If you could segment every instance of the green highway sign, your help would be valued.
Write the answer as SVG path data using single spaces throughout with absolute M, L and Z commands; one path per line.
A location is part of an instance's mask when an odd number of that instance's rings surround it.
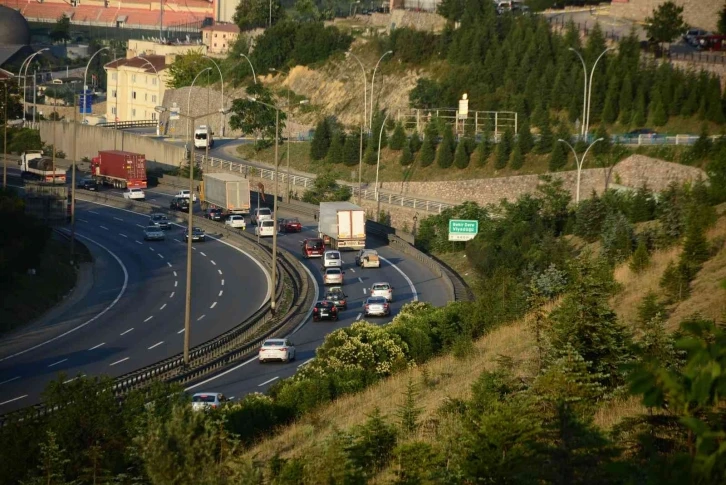
M 448 241 L 467 241 L 472 239 L 477 235 L 479 228 L 479 221 L 475 220 L 459 220 L 451 219 L 449 222 L 449 232 Z

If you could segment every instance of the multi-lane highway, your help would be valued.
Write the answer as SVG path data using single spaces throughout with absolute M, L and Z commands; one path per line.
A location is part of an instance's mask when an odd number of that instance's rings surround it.
M 143 241 L 143 232 L 148 216 L 80 200 L 77 206 L 77 235 L 93 252 L 96 259 L 93 284 L 82 298 L 40 326 L 24 329 L 3 338 L 0 348 L 0 414 L 38 402 L 44 386 L 62 372 L 67 380 L 79 375 L 120 375 L 181 352 L 183 343 L 186 248 L 181 227 L 172 226 L 165 241 Z M 208 239 L 205 243 L 194 243 L 193 260 L 191 331 L 191 345 L 196 345 L 216 336 L 233 327 L 256 311 L 269 296 L 269 276 L 259 263 L 238 249 L 220 240 Z

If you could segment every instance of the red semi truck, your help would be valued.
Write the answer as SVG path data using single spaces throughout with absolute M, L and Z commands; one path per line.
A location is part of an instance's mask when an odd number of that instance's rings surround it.
M 145 155 L 136 153 L 115 150 L 99 151 L 98 156 L 92 159 L 91 170 L 93 176 L 96 181 L 107 185 L 111 185 L 117 188 L 146 188 L 147 186 Z

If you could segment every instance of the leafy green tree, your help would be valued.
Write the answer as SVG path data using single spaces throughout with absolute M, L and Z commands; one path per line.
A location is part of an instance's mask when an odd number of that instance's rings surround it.
M 167 87 L 176 89 L 184 87 L 190 86 L 198 73 L 203 69 L 207 67 L 213 67 L 209 61 L 204 56 L 201 50 L 191 50 L 181 55 L 176 56 L 168 70 L 169 74 L 167 81 Z M 207 77 L 203 75 L 199 77 L 194 86 L 203 85 Z
M 7 109 L 7 120 L 21 118 L 23 115 L 23 110 L 21 102 L 22 98 L 18 83 L 11 79 L 7 79 L 2 84 L 2 89 L 0 89 L 0 111 L 4 117 Z M 6 109 L 5 102 L 6 98 L 8 103 Z M 0 140 L 0 146 L 2 146 L 3 140 Z M 9 135 L 13 132 L 9 130 Z
M 454 155 L 454 165 L 460 169 L 464 169 L 468 167 L 470 161 L 470 157 L 466 145 L 466 139 L 461 139 L 456 148 Z
M 650 255 L 647 247 L 644 240 L 642 238 L 638 243 L 637 247 L 631 259 L 629 266 L 632 271 L 637 274 L 642 272 L 650 266 Z
M 348 134 L 345 138 L 343 149 L 343 161 L 345 165 L 350 167 L 359 165 L 360 161 L 360 132 Z
M 336 130 L 333 134 L 331 139 L 330 146 L 326 155 L 326 162 L 330 164 L 338 164 L 343 162 L 343 148 L 345 141 L 345 133 L 341 130 Z
M 299 21 L 306 22 L 315 22 L 321 20 L 322 16 L 317 6 L 313 0 L 296 0 L 294 7 L 295 16 Z
M 534 138 L 531 132 L 529 121 L 525 119 L 520 126 L 519 131 L 517 138 L 518 144 L 523 155 L 525 155 L 531 152 L 535 145 Z
M 673 1 L 668 1 L 661 4 L 654 9 L 650 17 L 646 17 L 645 22 L 645 27 L 648 37 L 661 44 L 673 42 L 676 39 L 687 29 L 687 25 L 684 20 L 683 15 L 683 7 L 675 4 Z
M 442 142 L 438 145 L 436 161 L 439 167 L 445 169 L 451 167 L 454 160 L 455 143 L 453 133 L 449 124 L 443 132 Z
M 403 124 L 399 121 L 396 125 L 390 141 L 389 145 L 392 150 L 402 150 L 407 141 L 406 133 L 403 127 Z
M 264 104 L 275 106 L 272 98 L 272 94 L 269 89 L 260 84 L 253 84 L 246 87 L 246 91 L 249 96 L 254 98 L 261 102 L 252 101 L 246 98 L 240 98 L 233 100 L 231 111 L 232 115 L 230 118 L 230 128 L 234 130 L 239 130 L 245 133 L 253 133 L 258 135 L 264 140 L 270 139 L 274 140 L 275 136 L 276 118 L 276 110 Z M 285 112 L 279 111 L 279 127 L 278 138 L 284 132 L 286 116 Z
M 500 139 L 499 143 L 497 144 L 495 158 L 495 169 L 500 170 L 506 167 L 508 163 L 513 147 L 513 133 L 509 130 L 505 130 Z
M 408 166 L 412 164 L 414 160 L 414 156 L 412 151 L 410 147 L 410 143 L 405 143 L 399 159 L 400 164 L 403 166 Z
M 521 169 L 524 163 L 525 156 L 523 153 L 521 146 L 521 140 L 518 140 L 515 144 L 514 149 L 511 156 L 510 167 L 513 170 L 517 170 Z
M 353 194 L 349 186 L 342 186 L 337 183 L 334 173 L 329 171 L 325 171 L 316 177 L 313 186 L 304 192 L 302 199 L 305 202 L 317 205 L 322 202 L 339 201 L 348 201 Z
M 348 49 L 352 41 L 352 37 L 333 26 L 327 26 L 322 22 L 305 22 L 301 23 L 296 23 L 292 49 L 287 60 L 286 64 L 295 65 L 309 65 L 326 59 L 335 52 L 342 52 Z
M 421 167 L 428 167 L 434 162 L 436 154 L 435 149 L 434 143 L 430 137 L 426 137 L 423 142 L 421 149 L 418 155 Z
M 63 42 L 65 44 L 71 40 L 70 31 L 70 26 L 71 24 L 70 19 L 64 12 L 57 20 L 53 26 L 51 30 L 50 35 L 51 40 L 55 43 Z
M 28 128 L 23 128 L 11 134 L 13 135 L 8 142 L 8 151 L 20 154 L 23 152 L 30 150 L 40 150 L 43 148 L 43 144 L 40 138 L 40 131 Z
M 330 147 L 332 136 L 330 122 L 327 118 L 323 118 L 316 126 L 310 146 L 310 157 L 314 160 L 321 160 L 325 158 Z
M 436 108 L 442 95 L 442 88 L 436 81 L 425 78 L 418 78 L 416 85 L 409 93 L 409 103 L 412 108 L 421 109 L 427 109 Z
M 256 28 L 269 27 L 270 17 L 270 6 L 271 8 L 272 25 L 277 24 L 279 20 L 284 17 L 284 11 L 280 2 L 276 0 L 271 3 L 266 0 L 241 0 L 236 7 L 233 19 L 241 30 L 248 30 Z

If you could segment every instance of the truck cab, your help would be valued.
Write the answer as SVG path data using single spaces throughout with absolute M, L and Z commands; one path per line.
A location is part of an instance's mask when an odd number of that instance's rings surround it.
M 194 147 L 200 149 L 212 148 L 214 144 L 213 136 L 214 134 L 208 126 L 204 125 L 201 125 L 195 129 L 194 138 Z

